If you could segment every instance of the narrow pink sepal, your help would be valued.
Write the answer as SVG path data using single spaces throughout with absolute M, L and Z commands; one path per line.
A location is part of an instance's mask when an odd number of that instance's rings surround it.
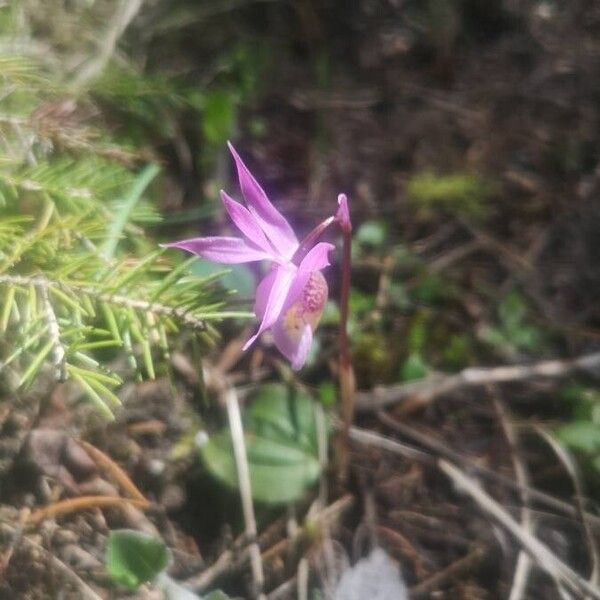
M 215 236 L 217 237 L 211 237 L 195 238 L 164 244 L 162 246 L 182 249 L 212 261 L 227 264 L 233 264 L 257 261 L 267 259 L 271 259 L 271 256 L 259 248 L 254 247 L 239 238 Z
M 248 239 L 266 252 L 273 254 L 273 250 L 260 226 L 255 218 L 246 207 L 232 199 L 225 191 L 221 190 L 220 195 L 223 203 L 229 215 L 234 223 L 243 235 L 245 235 Z
M 255 216 L 264 232 L 274 245 L 281 255 L 291 257 L 296 250 L 299 244 L 293 229 L 285 218 L 273 205 L 262 188 L 250 172 L 230 142 L 227 143 L 236 163 L 240 187 L 248 205 L 250 212 Z

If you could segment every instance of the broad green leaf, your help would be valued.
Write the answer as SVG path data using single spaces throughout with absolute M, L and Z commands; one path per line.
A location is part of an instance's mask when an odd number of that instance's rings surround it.
M 261 386 L 252 397 L 252 401 L 246 420 L 249 431 L 268 439 L 285 444 L 293 444 L 310 453 L 317 454 L 316 430 L 314 401 L 308 394 L 299 390 L 289 388 L 281 384 L 274 383 Z
M 113 581 L 135 591 L 143 583 L 154 580 L 162 571 L 166 569 L 171 559 L 169 550 L 161 540 L 151 536 L 134 530 L 123 529 L 111 531 L 108 538 L 105 561 L 107 572 Z
M 557 433 L 559 438 L 563 443 L 572 448 L 587 453 L 592 453 L 600 451 L 600 425 L 589 421 L 574 421 L 560 428 Z
M 252 493 L 255 500 L 269 504 L 278 504 L 294 502 L 303 496 L 319 477 L 320 465 L 317 456 L 317 447 L 314 405 L 311 397 L 302 392 L 289 390 L 282 384 L 263 385 L 255 395 L 253 403 L 246 416 L 245 440 L 251 479 Z M 237 489 L 238 479 L 229 430 L 225 429 L 211 438 L 201 450 L 202 459 L 213 476 L 232 489 Z
M 387 235 L 386 227 L 384 223 L 379 221 L 369 221 L 362 224 L 358 229 L 355 236 L 358 243 L 377 248 L 381 247 L 385 243 Z
M 426 376 L 429 372 L 429 368 L 419 353 L 411 353 L 401 367 L 401 377 L 403 381 L 408 381 L 420 379 Z
M 302 497 L 307 490 L 318 478 L 320 469 L 317 458 L 291 446 L 287 446 L 270 440 L 247 434 L 246 440 L 253 498 L 257 501 L 269 504 L 283 504 L 293 502 Z M 223 431 L 212 438 L 201 450 L 202 457 L 211 474 L 232 489 L 237 489 L 238 480 L 231 439 L 228 431 Z

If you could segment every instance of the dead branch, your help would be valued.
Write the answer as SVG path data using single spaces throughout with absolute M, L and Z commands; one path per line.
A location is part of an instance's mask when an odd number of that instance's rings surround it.
M 442 570 L 411 588 L 410 592 L 413 599 L 428 597 L 430 593 L 438 589 L 443 585 L 462 574 L 471 570 L 479 565 L 482 561 L 486 553 L 486 549 L 482 547 L 476 547 L 465 556 L 457 560 Z
M 417 460 L 423 464 L 431 466 L 435 464 L 435 457 L 439 456 L 447 458 L 462 465 L 469 470 L 518 492 L 526 491 L 531 499 L 570 517 L 579 518 L 579 513 L 577 508 L 562 500 L 535 488 L 520 485 L 512 479 L 483 466 L 448 447 L 440 441 L 430 436 L 425 435 L 391 418 L 381 411 L 378 415 L 381 420 L 402 434 L 415 440 L 431 452 L 425 452 L 414 447 L 376 433 L 355 427 L 351 427 L 350 438 L 360 443 L 377 447 L 399 455 L 410 460 Z M 595 530 L 600 531 L 600 517 L 586 511 L 585 515 L 589 523 Z
M 600 589 L 591 584 L 558 558 L 549 548 L 538 539 L 529 533 L 507 512 L 472 479 L 455 466 L 444 459 L 440 459 L 437 463 L 438 468 L 452 481 L 456 488 L 470 496 L 480 509 L 491 517 L 510 533 L 521 546 L 546 573 L 582 598 L 589 597 L 600 600 Z
M 516 480 L 521 487 L 520 498 L 522 504 L 521 513 L 521 524 L 524 530 L 533 535 L 535 531 L 530 506 L 530 496 L 526 489 L 530 483 L 525 463 L 521 455 L 518 435 L 514 428 L 503 402 L 495 396 L 494 405 L 497 413 L 509 448 Z M 509 600 L 521 600 L 525 595 L 527 584 L 532 563 L 531 559 L 525 551 L 521 550 L 518 555 L 509 596 Z
M 371 412 L 401 402 L 406 402 L 405 412 L 409 412 L 425 405 L 440 396 L 462 389 L 500 383 L 513 382 L 539 378 L 561 378 L 578 371 L 596 373 L 600 368 L 600 352 L 572 359 L 543 361 L 529 365 L 516 365 L 487 368 L 470 367 L 454 375 L 437 373 L 417 381 L 384 387 L 378 387 L 370 392 L 356 392 L 356 410 L 362 412 Z

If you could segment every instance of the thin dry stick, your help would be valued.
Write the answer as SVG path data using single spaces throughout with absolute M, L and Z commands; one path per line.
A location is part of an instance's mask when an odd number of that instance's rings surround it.
M 288 600 L 293 597 L 293 593 L 297 585 L 297 577 L 295 574 L 293 577 L 279 586 L 274 590 L 268 594 L 268 600 Z
M 308 600 L 308 591 L 309 569 L 309 564 L 307 559 L 304 557 L 298 562 L 297 573 L 297 596 L 298 600 Z
M 89 82 L 102 72 L 105 67 L 114 53 L 119 39 L 141 8 L 143 0 L 122 0 L 119 4 L 116 12 L 109 23 L 103 42 L 98 52 L 94 58 L 82 68 L 75 78 L 75 87 L 81 89 Z
M 263 552 L 262 557 L 263 561 L 267 562 L 284 551 L 290 544 L 294 544 L 304 537 L 314 537 L 315 528 L 331 527 L 333 522 L 337 520 L 354 505 L 354 499 L 351 494 L 347 494 L 322 510 L 312 519 L 307 519 L 307 525 L 298 529 L 292 538 L 285 538 Z M 231 550 L 226 550 L 212 565 L 199 574 L 185 581 L 186 586 L 190 587 L 199 592 L 206 590 L 220 577 L 237 567 L 235 562 L 236 554 Z M 242 552 L 242 560 L 247 559 L 249 549 L 245 548 Z
M 257 534 L 257 528 L 253 505 L 250 475 L 241 416 L 237 394 L 232 386 L 227 386 L 223 392 L 228 417 L 238 478 L 243 513 L 245 524 L 245 531 L 248 539 L 256 540 Z M 264 575 L 260 548 L 257 542 L 253 541 L 249 547 L 251 566 L 255 587 L 259 598 L 266 598 L 262 592 L 264 584 Z
M 396 421 L 381 411 L 377 414 L 381 421 L 393 428 L 402 434 L 413 439 L 436 455 L 447 458 L 464 466 L 480 475 L 517 491 L 526 490 L 531 499 L 543 504 L 571 517 L 576 518 L 580 516 L 577 509 L 568 503 L 542 491 L 527 486 L 523 487 L 512 479 L 479 464 L 473 460 L 453 450 L 431 436 L 425 435 L 397 421 Z M 432 465 L 434 461 L 433 455 L 376 433 L 353 427 L 351 431 L 351 438 L 363 444 L 370 444 L 411 459 L 418 460 L 424 464 Z M 600 530 L 600 518 L 586 511 L 585 515 L 588 521 L 596 530 Z
M 586 540 L 592 561 L 592 571 L 589 579 L 591 583 L 597 586 L 600 573 L 600 559 L 596 542 L 592 532 L 591 528 L 583 502 L 584 492 L 581 477 L 576 462 L 566 448 L 564 448 L 552 434 L 538 425 L 534 429 L 550 446 L 562 464 L 569 475 L 573 483 L 575 494 L 575 499 L 585 535 Z
M 437 463 L 438 468 L 450 479 L 457 488 L 470 496 L 481 509 L 492 517 L 510 533 L 520 545 L 524 548 L 543 570 L 573 592 L 582 597 L 590 596 L 596 600 L 600 600 L 600 590 L 591 584 L 558 558 L 548 547 L 521 527 L 517 521 L 507 512 L 472 479 L 455 466 L 444 459 L 439 459 Z
M 31 524 L 38 523 L 48 518 L 52 518 L 61 515 L 92 508 L 104 508 L 117 507 L 121 508 L 131 504 L 142 509 L 150 507 L 147 500 L 142 501 L 138 500 L 107 496 L 80 496 L 82 497 L 72 498 L 54 503 L 48 506 L 32 511 L 28 516 L 26 520 L 26 524 Z
M 452 563 L 447 567 L 411 588 L 410 595 L 413 600 L 423 597 L 428 597 L 430 593 L 438 589 L 449 581 L 457 577 L 463 573 L 470 571 L 480 563 L 485 556 L 486 552 L 485 548 L 481 547 L 476 547 L 465 556 Z
M 97 465 L 111 480 L 119 485 L 123 491 L 127 493 L 130 497 L 149 506 L 149 502 L 144 496 L 127 474 L 115 461 L 106 454 L 91 444 L 82 440 L 76 442 L 83 447 Z
M 371 412 L 404 401 L 410 401 L 410 409 L 414 410 L 430 402 L 441 395 L 456 391 L 464 388 L 488 385 L 498 383 L 520 381 L 537 378 L 557 378 L 564 377 L 578 371 L 594 372 L 600 370 L 600 352 L 572 359 L 543 361 L 529 365 L 517 365 L 488 368 L 468 368 L 454 375 L 436 374 L 417 381 L 386 387 L 380 387 L 368 392 L 356 393 L 356 411 Z
M 519 493 L 522 504 L 521 513 L 521 525 L 529 534 L 534 534 L 534 526 L 529 505 L 530 498 L 526 488 L 530 485 L 526 468 L 519 451 L 519 440 L 503 402 L 498 397 L 494 397 L 494 406 L 499 418 L 510 452 L 516 479 L 521 488 Z M 509 600 L 521 600 L 525 594 L 532 563 L 531 559 L 525 551 L 521 550 L 518 555 L 510 593 Z

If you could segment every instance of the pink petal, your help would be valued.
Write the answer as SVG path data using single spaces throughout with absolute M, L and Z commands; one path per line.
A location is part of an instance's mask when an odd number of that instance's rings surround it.
M 228 143 L 229 148 L 235 160 L 241 189 L 250 211 L 256 218 L 264 232 L 281 255 L 291 259 L 298 246 L 298 241 L 292 228 L 283 215 L 274 207 L 261 187 L 250 172 L 232 145 Z
M 260 282 L 256 288 L 255 297 L 254 311 L 258 319 L 262 320 L 264 316 L 269 295 L 274 282 L 277 270 L 273 267 Z
M 266 252 L 273 253 L 273 250 L 260 226 L 255 218 L 246 207 L 235 201 L 222 190 L 220 194 L 223 203 L 229 215 L 234 223 L 243 234 L 251 241 Z
M 299 271 L 310 272 L 320 270 L 330 265 L 328 254 L 335 248 L 332 244 L 324 242 L 319 242 L 312 247 L 302 260 L 299 266 Z
M 284 308 L 289 308 L 301 295 L 313 271 L 321 270 L 329 265 L 328 255 L 335 247 L 331 244 L 324 242 L 319 242 L 308 252 L 301 262 L 298 268 L 298 273 L 291 286 Z
M 300 370 L 306 361 L 309 352 L 312 345 L 313 335 L 310 325 L 306 324 L 303 330 L 302 335 L 298 344 L 295 352 L 291 360 L 292 369 L 296 371 Z
M 347 196 L 344 194 L 338 194 L 338 210 L 336 214 L 336 218 L 340 224 L 343 231 L 350 232 L 352 229 L 348 204 Z
M 273 336 L 275 344 L 279 350 L 291 363 L 292 369 L 299 370 L 304 365 L 312 344 L 313 334 L 310 325 L 305 324 L 301 335 L 295 340 L 291 338 L 285 330 L 282 322 L 278 321 L 273 327 Z
M 264 303 L 264 313 L 261 324 L 256 334 L 247 341 L 243 348 L 245 351 L 258 337 L 258 336 L 275 323 L 280 315 L 292 284 L 297 272 L 297 268 L 293 265 L 288 264 L 279 266 L 275 269 L 275 273 L 272 284 L 268 292 L 268 296 L 265 303 L 264 296 L 267 292 L 267 285 L 260 292 L 263 296 L 259 302 L 257 297 L 257 303 Z
M 273 258 L 264 251 L 249 244 L 242 239 L 230 237 L 205 237 L 203 238 L 194 238 L 161 245 L 164 247 L 172 247 L 182 249 L 212 261 L 227 264 L 233 264 L 264 260 Z

